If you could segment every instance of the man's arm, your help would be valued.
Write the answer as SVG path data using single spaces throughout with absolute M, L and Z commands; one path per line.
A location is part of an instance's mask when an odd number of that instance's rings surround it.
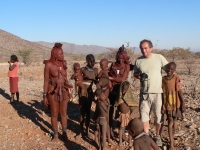
M 160 55 L 161 61 L 162 69 L 166 72 L 168 62 L 164 56 Z
M 134 72 L 134 77 L 138 79 L 140 79 L 140 74 L 136 72 Z
M 133 71 L 134 69 L 134 77 L 138 79 L 140 79 L 140 71 L 136 64 L 137 62 L 137 61 L 136 59 L 134 66 Z

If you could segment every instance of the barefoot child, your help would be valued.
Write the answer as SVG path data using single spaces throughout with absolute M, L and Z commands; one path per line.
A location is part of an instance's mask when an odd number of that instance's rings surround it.
M 130 120 L 130 108 L 127 103 L 123 100 L 123 98 L 127 91 L 129 87 L 129 82 L 123 82 L 121 86 L 121 91 L 120 89 L 121 94 L 120 94 L 121 96 L 115 105 L 117 108 L 115 116 L 116 119 L 117 117 L 120 123 L 119 136 L 119 146 L 122 146 L 122 133 L 125 129 L 125 128 L 128 124 Z M 131 146 L 131 139 L 129 136 L 129 143 Z
M 102 150 L 106 150 L 106 135 L 108 124 L 108 120 L 109 106 L 108 99 L 99 87 L 97 90 L 96 88 L 95 94 L 97 98 L 97 106 L 96 104 L 98 114 L 98 118 L 97 123 L 99 124 L 100 130 L 99 135 L 100 139 L 99 137 L 100 149 Z
M 182 114 L 185 110 L 185 106 L 183 96 L 181 89 L 180 82 L 180 78 L 179 76 L 175 74 L 176 69 L 176 65 L 174 62 L 170 62 L 167 66 L 167 67 L 166 71 L 167 75 L 163 77 L 162 82 L 163 94 L 163 98 L 162 113 L 166 113 L 168 121 L 168 130 L 170 141 L 170 148 L 173 149 L 174 147 L 174 136 L 176 128 L 177 120 L 177 118 L 182 118 Z
M 133 147 L 134 145 L 134 150 L 151 150 L 152 147 L 155 150 L 159 150 L 158 146 L 156 144 L 147 134 L 147 133 L 144 132 L 143 124 L 141 120 L 137 118 L 136 118 L 132 120 L 128 123 L 128 132 L 131 137 L 134 138 L 134 142 Z
M 71 80 L 75 80 L 75 94 L 76 96 L 78 92 L 77 87 L 77 86 L 80 87 L 81 91 L 81 96 L 85 95 L 84 94 L 84 86 L 82 82 L 83 82 L 83 78 L 81 70 L 80 65 L 79 63 L 74 63 L 73 67 L 74 69 L 74 73 L 71 77 Z
M 109 84 L 108 86 L 109 80 L 110 79 L 106 76 L 101 76 L 97 84 L 96 85 L 98 89 L 99 87 L 102 91 L 102 93 L 104 93 L 106 97 L 107 99 L 108 97 L 110 90 L 111 90 Z M 111 140 L 110 135 L 110 129 L 108 124 L 107 133 L 108 143 L 114 145 L 116 144 Z M 97 106 L 94 114 L 94 118 L 93 118 L 95 121 L 96 123 L 98 119 L 98 113 Z M 95 136 L 95 140 L 98 144 L 97 138 L 98 134 L 97 128 L 94 132 Z M 108 105 L 110 106 L 110 102 L 108 98 L 107 100 L 108 101 Z M 109 109 L 108 110 L 109 112 Z M 108 117 L 109 119 L 109 116 Z
M 18 70 L 19 66 L 18 63 L 18 59 L 16 55 L 11 55 L 10 60 L 9 62 L 8 60 L 9 65 L 8 78 L 9 76 L 10 87 L 11 97 L 10 102 L 12 103 L 14 100 L 14 95 L 16 94 L 17 101 L 19 101 L 19 97 L 18 84 Z

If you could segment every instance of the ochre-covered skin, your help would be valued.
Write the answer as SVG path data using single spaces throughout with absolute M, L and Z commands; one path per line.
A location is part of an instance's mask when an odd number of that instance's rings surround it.
M 134 145 L 134 150 L 151 150 L 153 148 L 155 150 L 159 150 L 159 149 L 155 142 L 145 133 L 144 134 L 144 129 L 142 121 L 140 119 L 136 118 L 136 119 L 131 120 L 128 125 L 128 131 L 129 135 L 133 137 L 134 139 L 135 137 L 134 142 L 133 147 Z
M 88 54 L 86 57 L 87 66 L 81 68 L 83 77 L 83 89 L 79 90 L 79 98 L 80 116 L 80 137 L 83 133 L 83 130 L 84 118 L 86 115 L 86 124 L 85 122 L 86 130 L 86 135 L 90 134 L 89 133 L 90 115 L 91 106 L 92 102 L 94 99 L 94 94 L 92 90 L 92 86 L 96 81 L 98 73 L 98 69 L 94 67 L 95 61 L 95 59 L 93 55 L 92 54 Z M 81 90 L 83 90 L 85 91 L 85 95 L 81 95 Z
M 63 134 L 63 138 L 67 138 L 66 132 L 67 128 L 67 115 L 66 115 L 68 104 L 69 95 L 69 91 L 68 88 L 72 88 L 73 87 L 68 84 L 67 78 L 67 74 L 66 70 L 67 68 L 67 64 L 65 60 L 63 55 L 62 44 L 58 43 L 56 43 L 52 49 L 51 53 L 51 57 L 49 60 L 45 60 L 44 62 L 45 66 L 44 71 L 44 102 L 45 106 L 46 106 L 50 105 L 51 115 L 51 122 L 54 134 L 53 142 L 58 140 L 58 123 L 57 118 L 58 120 L 58 115 L 60 112 Z
M 125 60 L 124 55 L 119 53 L 117 56 L 116 61 L 117 62 L 112 63 L 110 69 L 110 75 L 109 79 L 111 80 L 112 84 L 112 90 L 109 95 L 110 104 L 111 104 L 109 115 L 109 122 L 110 128 L 112 128 L 113 120 L 114 107 L 115 101 L 117 97 L 118 92 L 120 87 L 120 84 L 126 80 L 128 76 L 130 69 L 130 65 L 125 63 Z M 112 131 L 111 129 L 111 133 L 112 135 Z

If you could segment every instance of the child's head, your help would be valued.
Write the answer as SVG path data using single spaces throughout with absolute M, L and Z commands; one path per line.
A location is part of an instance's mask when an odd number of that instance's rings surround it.
M 172 77 L 170 76 L 174 76 L 173 75 L 176 70 L 176 66 L 175 62 L 171 62 L 167 64 L 167 69 L 166 70 L 167 76 Z
M 128 132 L 132 137 L 135 137 L 141 133 L 145 131 L 144 130 L 143 124 L 141 120 L 137 118 L 134 118 L 136 119 L 132 119 L 128 124 L 128 128 L 127 126 Z
M 88 54 L 86 57 L 87 66 L 92 68 L 93 66 L 94 68 L 95 63 L 95 59 L 93 54 Z
M 103 88 L 107 87 L 109 82 L 109 78 L 106 76 L 101 76 L 98 83 L 99 84 L 101 88 Z
M 13 62 L 18 62 L 18 59 L 16 55 L 11 55 L 10 60 L 10 62 L 15 63 Z
M 100 62 L 100 67 L 102 70 L 106 70 L 104 69 L 108 68 L 108 60 L 106 59 L 102 59 Z
M 122 83 L 122 89 L 121 90 L 122 94 L 125 94 L 127 91 L 129 87 L 130 83 L 127 81 L 126 81 Z
M 78 73 L 80 70 L 80 64 L 78 63 L 74 63 L 73 68 L 74 68 L 74 72 Z
M 98 99 L 103 101 L 104 99 L 105 101 L 105 96 L 103 92 L 102 94 L 102 89 L 101 88 L 97 88 L 95 92 L 95 94 L 97 98 Z

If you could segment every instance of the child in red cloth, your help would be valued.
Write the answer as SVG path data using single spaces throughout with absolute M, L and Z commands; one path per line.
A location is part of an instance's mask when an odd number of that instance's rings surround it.
M 8 74 L 10 86 L 11 97 L 10 102 L 12 103 L 14 100 L 14 95 L 16 94 L 17 101 L 19 101 L 19 97 L 18 84 L 18 70 L 19 68 L 18 59 L 16 55 L 11 55 L 10 60 L 9 62 L 8 60 L 9 65 L 9 69 Z

